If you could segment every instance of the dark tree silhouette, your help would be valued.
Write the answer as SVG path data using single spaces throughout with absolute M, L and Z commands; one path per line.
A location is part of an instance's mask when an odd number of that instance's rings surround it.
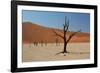
M 66 23 L 66 21 L 67 17 L 65 15 L 65 23 L 63 25 L 63 31 L 60 30 L 61 33 L 63 33 L 63 37 L 62 35 L 58 33 L 54 30 L 52 31 L 54 32 L 56 36 L 58 36 L 63 39 L 64 43 L 64 48 L 62 52 L 56 53 L 58 54 L 63 53 L 65 57 L 65 53 L 70 53 L 68 52 L 66 46 L 67 48 L 67 45 L 73 36 L 77 34 L 77 33 L 81 31 L 82 30 L 76 31 L 78 32 L 73 32 L 72 35 L 71 33 L 67 39 L 66 35 L 67 37 L 67 33 L 69 29 L 69 21 L 68 19 Z
M 45 41 L 45 46 L 47 46 L 47 41 Z
M 43 46 L 43 41 L 41 41 L 41 46 Z

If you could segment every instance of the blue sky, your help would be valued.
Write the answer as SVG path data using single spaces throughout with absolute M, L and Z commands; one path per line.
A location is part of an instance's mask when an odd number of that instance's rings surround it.
M 65 12 L 54 12 L 48 11 L 50 12 L 46 11 L 39 11 L 27 10 L 23 10 L 22 13 L 22 22 L 30 22 L 38 24 L 42 26 L 54 28 L 63 29 L 63 25 L 65 21 L 65 17 L 66 15 L 70 22 L 69 30 L 72 31 L 77 31 L 81 29 L 83 33 L 84 32 L 85 32 L 89 33 L 90 31 L 90 14 L 88 13 L 79 13 Z

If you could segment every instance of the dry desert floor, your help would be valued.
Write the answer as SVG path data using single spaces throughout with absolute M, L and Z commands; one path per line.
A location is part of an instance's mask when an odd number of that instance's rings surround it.
M 64 54 L 60 54 L 56 55 L 58 53 L 62 51 L 63 49 L 63 43 L 57 46 L 55 45 L 57 44 L 54 44 L 50 43 L 46 45 L 44 43 L 42 47 L 41 44 L 39 44 L 36 46 L 33 45 L 35 44 L 28 44 L 24 43 L 23 45 L 22 54 L 22 62 L 30 62 L 45 61 L 50 61 L 65 60 L 74 60 L 85 59 L 89 59 L 90 57 L 90 44 L 88 43 L 69 43 L 67 47 L 67 49 L 69 53 L 65 54 L 67 55 L 65 57 Z

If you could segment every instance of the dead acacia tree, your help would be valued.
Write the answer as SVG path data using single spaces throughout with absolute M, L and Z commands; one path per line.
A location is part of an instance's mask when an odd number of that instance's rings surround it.
M 64 43 L 64 47 L 63 51 L 62 51 L 56 54 L 58 54 L 63 53 L 65 57 L 65 53 L 69 53 L 67 50 L 67 45 L 73 36 L 77 34 L 77 33 L 81 31 L 82 30 L 76 31 L 78 32 L 73 32 L 72 35 L 71 33 L 67 39 L 67 33 L 69 30 L 69 21 L 68 19 L 66 23 L 66 21 L 67 17 L 65 15 L 65 23 L 63 25 L 63 31 L 59 30 L 61 31 L 58 31 L 64 34 L 62 35 L 58 33 L 54 30 L 52 31 L 54 32 L 56 36 L 58 36 L 63 39 Z

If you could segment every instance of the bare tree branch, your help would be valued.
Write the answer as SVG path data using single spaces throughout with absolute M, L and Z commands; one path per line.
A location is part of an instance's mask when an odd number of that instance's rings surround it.
M 65 38 L 59 34 L 55 31 L 53 29 L 53 31 L 56 35 L 57 36 L 61 37 L 63 39 Z
M 63 24 L 64 30 L 66 29 L 67 25 L 66 19 L 67 17 L 65 15 L 65 23 Z
M 59 29 L 56 31 L 58 31 L 63 34 L 63 31 Z
M 64 29 L 63 27 L 65 33 L 66 31 L 67 33 L 69 26 L 69 20 L 66 22 L 67 17 L 65 15 L 65 23 L 63 25 Z
M 65 31 L 67 32 L 69 28 L 69 19 L 68 22 L 67 22 Z
M 73 36 L 82 31 L 80 29 L 79 31 L 72 33 L 69 37 L 67 41 L 67 43 L 70 41 Z
M 67 21 L 67 16 L 65 16 L 65 26 L 67 26 L 66 23 L 67 25 L 66 19 Z

